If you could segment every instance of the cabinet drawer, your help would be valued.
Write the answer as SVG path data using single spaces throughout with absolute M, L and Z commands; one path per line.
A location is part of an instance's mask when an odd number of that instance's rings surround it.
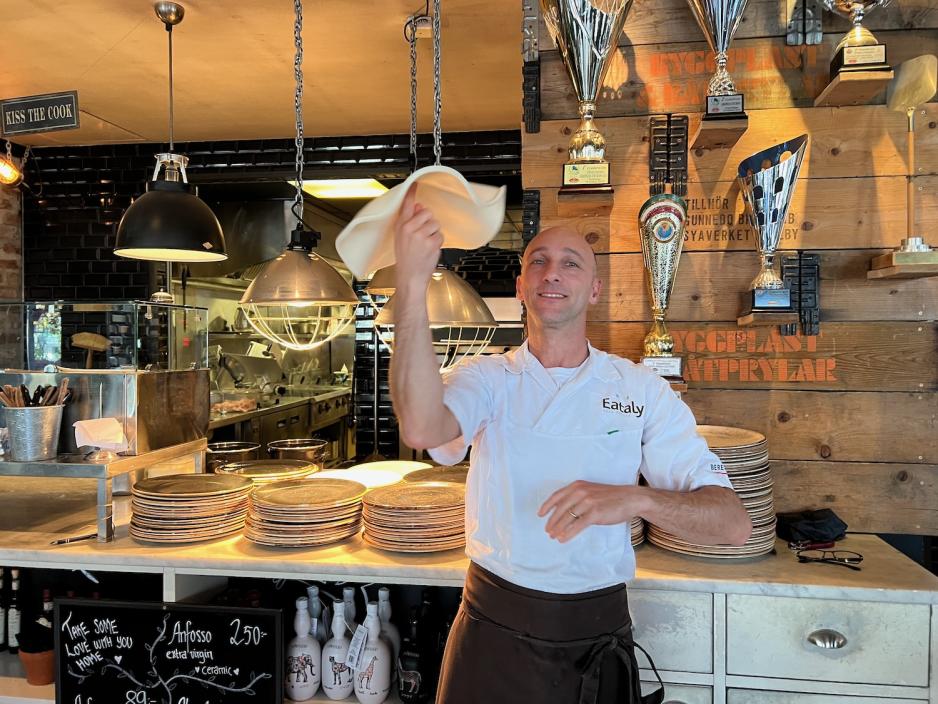
M 823 694 L 812 694 L 751 690 L 737 689 L 729 689 L 727 693 L 727 704 L 920 704 L 924 704 L 928 700 L 919 700 L 841 695 Z
M 712 704 L 712 687 L 665 683 L 665 688 L 663 704 Z M 643 695 L 647 694 L 655 690 L 658 686 L 657 682 L 648 682 L 642 681 L 642 691 Z
M 727 674 L 812 680 L 892 685 L 928 686 L 930 606 L 926 605 L 839 601 L 800 598 L 727 595 Z M 826 634 L 828 647 L 823 647 L 823 638 Z
M 705 673 L 712 673 L 712 595 L 703 593 L 637 590 L 627 592 L 633 623 L 634 640 L 650 654 L 659 670 Z M 649 664 L 641 651 L 635 650 L 640 667 L 648 668 Z

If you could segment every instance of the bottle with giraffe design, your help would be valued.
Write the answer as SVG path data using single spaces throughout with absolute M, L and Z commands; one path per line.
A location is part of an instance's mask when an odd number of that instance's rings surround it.
M 349 697 L 353 692 L 354 688 L 353 677 L 354 673 L 345 664 L 350 644 L 350 640 L 346 624 L 344 610 L 345 606 L 343 602 L 336 602 L 333 606 L 334 611 L 331 623 L 332 629 L 332 636 L 322 648 L 322 683 L 323 691 L 330 700 L 340 700 Z
M 300 702 L 312 699 L 320 685 L 320 668 L 322 661 L 320 646 L 317 640 L 310 635 L 310 619 L 308 611 L 308 601 L 306 597 L 296 599 L 296 612 L 294 623 L 295 637 L 289 642 L 287 650 L 285 688 L 285 695 L 293 701 Z
M 354 684 L 356 697 L 361 704 L 381 704 L 388 697 L 390 690 L 392 656 L 391 649 L 387 642 L 381 635 L 381 623 L 378 614 L 378 604 L 370 601 L 367 605 L 367 613 L 364 624 L 368 631 L 368 636 L 359 661 L 359 669 L 355 670 Z

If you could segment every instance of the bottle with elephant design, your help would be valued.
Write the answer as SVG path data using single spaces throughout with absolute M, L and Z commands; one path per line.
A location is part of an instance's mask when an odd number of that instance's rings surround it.
M 354 683 L 356 697 L 361 704 L 382 704 L 390 693 L 392 658 L 391 648 L 386 639 L 381 636 L 381 623 L 378 614 L 378 604 L 370 601 L 367 605 L 367 613 L 364 624 L 368 631 L 367 639 L 358 662 L 358 668 L 355 672 Z
M 291 700 L 300 702 L 312 699 L 319 687 L 321 679 L 320 670 L 322 657 L 319 642 L 310 635 L 310 619 L 308 611 L 308 599 L 303 597 L 296 600 L 296 614 L 294 620 L 295 637 L 288 643 L 285 673 L 285 694 Z

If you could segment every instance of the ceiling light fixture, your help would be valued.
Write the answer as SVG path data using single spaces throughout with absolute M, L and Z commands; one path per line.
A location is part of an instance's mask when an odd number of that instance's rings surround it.
M 303 191 L 314 197 L 322 199 L 369 199 L 377 197 L 390 190 L 374 178 L 357 179 L 309 180 L 303 181 Z M 291 180 L 291 185 L 296 185 Z
M 183 20 L 184 6 L 174 2 L 156 2 L 153 7 L 167 30 L 169 47 L 169 151 L 155 155 L 157 163 L 147 192 L 136 199 L 125 212 L 119 223 L 114 254 L 126 258 L 173 262 L 202 262 L 221 261 L 227 259 L 224 237 L 220 224 L 213 212 L 193 191 L 187 182 L 186 168 L 189 157 L 174 153 L 173 68 L 172 29 Z M 160 179 L 161 168 L 166 172 Z
M 29 153 L 29 147 L 27 146 L 23 155 L 19 162 L 12 154 L 12 144 L 7 139 L 6 144 L 6 152 L 5 156 L 0 156 L 0 185 L 14 187 L 18 186 L 23 181 L 25 164 Z
M 488 306 L 475 290 L 460 276 L 440 265 L 432 274 L 427 293 L 428 318 L 435 351 L 442 371 L 446 371 L 465 359 L 481 354 L 491 342 L 498 325 Z M 394 337 L 394 317 L 395 299 L 393 294 L 383 306 L 374 321 L 381 332 L 382 339 L 393 353 Z
M 354 319 L 358 298 L 351 286 L 336 269 L 312 251 L 321 236 L 317 232 L 305 230 L 303 219 L 303 180 L 304 162 L 303 147 L 302 0 L 294 0 L 295 19 L 294 28 L 295 59 L 294 64 L 295 90 L 296 159 L 295 195 L 292 210 L 297 219 L 297 224 L 291 235 L 291 241 L 283 253 L 266 264 L 245 292 L 239 303 L 250 325 L 262 336 L 286 348 L 296 350 L 310 350 L 335 337 Z
M 491 342 L 498 324 L 482 297 L 461 277 L 440 264 L 432 275 L 427 291 L 427 305 L 433 344 L 442 371 L 448 370 L 464 359 L 481 354 Z M 377 312 L 374 323 L 379 337 L 392 353 L 394 341 L 394 266 L 377 270 L 364 291 Z M 440 5 L 440 0 L 434 0 L 434 13 L 431 19 L 434 62 L 434 119 L 433 132 L 435 163 L 439 166 L 441 159 Z M 412 16 L 405 25 L 404 34 L 410 45 L 411 109 L 410 140 L 411 156 L 415 170 L 417 166 L 417 83 L 416 44 L 421 26 L 425 23 L 422 16 Z

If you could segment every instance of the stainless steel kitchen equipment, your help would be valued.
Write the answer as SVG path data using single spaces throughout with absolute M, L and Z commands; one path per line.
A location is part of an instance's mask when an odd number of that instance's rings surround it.
M 31 389 L 39 385 L 58 385 L 67 376 L 72 397 L 64 409 L 59 441 L 60 453 L 78 453 L 73 426 L 76 421 L 112 417 L 120 423 L 128 443 L 126 454 L 133 455 L 206 438 L 209 422 L 209 373 L 207 369 L 178 371 L 99 370 L 62 369 L 53 373 L 8 370 L 0 371 L 0 384 L 25 385 Z
M 257 460 L 260 447 L 258 443 L 236 441 L 209 443 L 206 451 L 207 471 L 216 472 L 222 466 L 233 463 Z
M 268 453 L 274 458 L 283 460 L 290 459 L 307 461 L 322 467 L 325 453 L 329 444 L 326 440 L 308 439 L 287 439 L 270 442 L 267 446 Z

